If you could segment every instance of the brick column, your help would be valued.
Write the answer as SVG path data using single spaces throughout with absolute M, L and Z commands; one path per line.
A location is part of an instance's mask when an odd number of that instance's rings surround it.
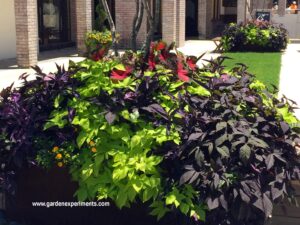
M 177 17 L 176 30 L 177 28 L 176 37 L 176 43 L 178 47 L 180 47 L 184 46 L 185 42 L 185 34 L 186 26 L 185 28 L 186 14 L 186 0 L 177 0 Z
M 284 16 L 286 11 L 286 0 L 279 0 L 278 3 L 278 12 L 279 16 Z
M 134 0 L 115 0 L 115 4 L 116 26 L 116 30 L 119 35 L 120 33 L 120 37 L 119 46 L 122 47 L 126 48 L 131 47 L 131 36 L 133 23 L 133 19 L 135 15 L 136 11 L 136 4 Z M 140 48 L 144 42 L 146 38 L 147 34 L 147 26 L 146 17 L 147 13 L 144 9 L 144 15 L 142 24 L 137 37 L 137 47 Z
M 76 8 L 76 33 L 77 49 L 80 55 L 86 52 L 85 41 L 84 43 L 86 33 L 92 30 L 92 0 L 75 0 Z
M 207 38 L 211 35 L 212 31 L 212 26 L 213 8 L 213 1 L 203 0 L 198 0 L 198 29 L 200 37 L 200 38 L 204 39 Z
M 238 0 L 237 3 L 237 23 L 244 23 L 246 19 L 246 2 L 247 4 L 246 0 Z
M 246 21 L 251 19 L 251 15 L 247 6 L 248 5 L 250 6 L 252 3 L 252 7 L 250 8 L 257 9 L 258 9 L 258 5 L 256 5 L 250 0 L 237 0 L 237 23 L 242 23 L 246 22 Z M 253 10 L 254 15 L 255 14 L 255 10 Z M 260 4 L 258 1 L 256 4 Z M 254 16 L 253 14 L 252 16 Z
M 185 17 L 186 19 L 185 10 L 186 6 L 185 5 L 185 0 L 163 0 L 162 3 L 162 24 L 163 40 L 167 42 L 168 43 L 175 41 L 178 47 L 180 47 L 184 45 L 185 39 Z
M 76 42 L 77 37 L 76 32 L 77 34 L 76 30 L 77 28 L 76 25 L 77 27 L 76 18 L 76 1 L 73 1 L 70 5 L 70 17 L 71 33 L 71 40 L 74 42 Z
M 37 0 L 15 0 L 14 3 L 15 7 L 16 39 L 17 61 L 18 65 L 22 67 L 28 67 L 36 65 L 38 60 L 38 30 L 37 7 Z

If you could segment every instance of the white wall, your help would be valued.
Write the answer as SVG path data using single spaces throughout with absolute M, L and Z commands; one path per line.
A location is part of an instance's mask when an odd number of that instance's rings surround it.
M 15 21 L 14 4 L 14 0 L 0 0 L 1 1 L 0 6 L 0 59 L 4 59 L 17 57 L 16 56 L 16 40 Z
M 271 19 L 273 23 L 280 24 L 282 24 L 288 31 L 290 39 L 291 38 L 299 39 L 300 37 L 300 15 L 299 13 L 297 14 L 285 14 L 285 16 L 280 16 L 277 14 L 272 15 Z

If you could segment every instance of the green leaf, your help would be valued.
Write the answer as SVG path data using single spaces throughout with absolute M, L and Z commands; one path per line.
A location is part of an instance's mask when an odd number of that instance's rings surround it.
M 176 195 L 172 194 L 168 195 L 166 198 L 166 202 L 165 200 L 166 205 L 170 205 L 174 204 L 176 207 L 177 208 L 180 204 L 180 203 L 177 199 Z
M 201 86 L 196 87 L 190 86 L 186 89 L 192 94 L 193 94 L 201 96 L 211 96 L 211 94 L 208 90 Z
M 54 107 L 57 108 L 59 107 L 64 98 L 62 95 L 59 95 L 55 98 L 54 103 Z
M 132 186 L 137 193 L 139 193 L 142 189 L 143 185 L 141 181 L 137 180 L 135 180 L 132 184 Z
M 141 142 L 141 137 L 138 135 L 136 135 L 132 137 L 131 140 L 131 149 L 134 149 L 135 147 L 139 147 Z
M 145 203 L 146 202 L 156 195 L 157 192 L 153 189 L 150 189 L 148 188 L 144 190 L 143 192 L 142 201 Z
M 114 65 L 114 69 L 116 69 L 122 71 L 126 71 L 126 69 L 124 65 L 123 64 L 119 64 L 115 66 Z
M 75 194 L 77 196 L 78 200 L 79 201 L 83 202 L 87 199 L 88 195 L 87 190 L 85 188 L 81 188 L 77 190 Z
M 87 134 L 84 130 L 80 132 L 76 140 L 78 146 L 80 149 L 85 142 L 87 138 Z
M 129 201 L 133 202 L 137 194 L 137 192 L 132 188 L 128 188 L 127 193 Z
M 127 176 L 128 172 L 128 167 L 122 167 L 124 168 L 115 169 L 113 172 L 113 180 L 121 180 L 125 178 Z
M 159 201 L 154 202 L 150 207 L 154 209 L 150 212 L 150 215 L 157 216 L 157 219 L 160 220 L 166 213 L 170 211 L 170 209 L 168 209 L 168 208 L 164 206 L 163 202 Z
M 183 214 L 187 215 L 187 213 L 188 213 L 190 208 L 188 204 L 182 203 L 180 205 L 180 210 Z
M 92 174 L 93 173 L 93 169 L 91 168 L 85 168 L 87 169 L 83 169 L 82 172 L 82 180 L 84 181 L 88 179 Z
M 88 131 L 90 128 L 90 122 L 88 118 L 84 118 L 80 119 L 77 117 L 76 116 L 72 122 L 73 125 L 77 125 L 81 126 L 84 130 Z
M 127 191 L 125 191 L 121 189 L 120 189 L 117 196 L 116 200 L 116 204 L 120 209 L 124 207 L 126 204 L 127 199 L 128 201 L 127 195 Z

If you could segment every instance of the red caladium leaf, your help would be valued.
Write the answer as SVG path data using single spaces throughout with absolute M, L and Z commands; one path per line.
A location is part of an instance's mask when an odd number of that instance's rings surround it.
M 168 53 L 164 51 L 159 55 L 159 60 L 165 62 L 168 57 Z
M 155 62 L 155 58 L 153 53 L 150 53 L 148 60 L 149 69 L 151 70 L 155 69 L 156 63 Z
M 161 41 L 162 42 L 158 42 L 155 48 L 156 51 L 160 51 L 166 49 L 167 45 L 165 42 Z
M 101 60 L 104 56 L 106 52 L 106 49 L 104 48 L 102 48 L 98 50 L 98 55 Z
M 99 54 L 98 56 L 97 52 L 94 52 L 91 57 L 92 60 L 95 61 L 99 61 L 100 59 Z
M 178 77 L 181 81 L 188 82 L 190 81 L 190 78 L 186 75 L 188 75 L 188 72 L 185 68 L 184 70 L 184 66 L 181 60 L 179 60 L 177 64 L 177 69 Z
M 192 71 L 196 71 L 195 70 L 197 66 L 196 62 L 197 64 L 197 58 L 194 56 L 188 56 L 186 60 L 187 63 L 189 67 Z
M 111 73 L 111 79 L 116 80 L 123 80 L 127 78 L 132 71 L 132 68 L 128 66 L 127 67 L 126 65 L 125 70 L 115 69 L 117 68 L 113 69 L 113 71 Z

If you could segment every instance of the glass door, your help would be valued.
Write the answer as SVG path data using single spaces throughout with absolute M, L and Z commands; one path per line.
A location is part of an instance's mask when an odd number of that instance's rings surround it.
M 186 37 L 198 37 L 198 0 L 186 0 Z
M 68 43 L 70 40 L 70 26 L 69 0 L 38 0 L 38 7 L 39 35 L 39 39 L 40 49 L 43 50 L 59 48 L 63 47 L 63 43 Z

